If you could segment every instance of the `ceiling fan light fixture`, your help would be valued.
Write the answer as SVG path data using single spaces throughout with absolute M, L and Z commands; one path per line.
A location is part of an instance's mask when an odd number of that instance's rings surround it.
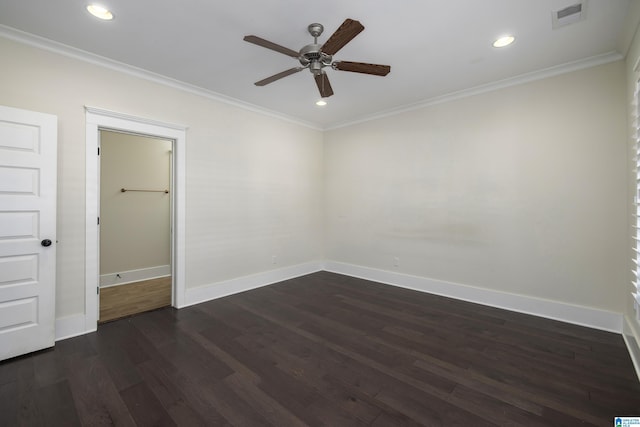
M 505 47 L 511 44 L 515 41 L 515 37 L 511 35 L 506 35 L 501 37 L 500 37 L 493 42 L 492 46 L 496 48 L 500 48 Z
M 96 4 L 89 4 L 86 8 L 88 12 L 92 14 L 93 16 L 102 20 L 112 20 L 114 17 L 113 13 L 108 9 L 100 5 Z
M 318 106 L 326 106 L 327 104 L 327 102 L 321 99 L 315 102 L 317 103 L 314 103 Z

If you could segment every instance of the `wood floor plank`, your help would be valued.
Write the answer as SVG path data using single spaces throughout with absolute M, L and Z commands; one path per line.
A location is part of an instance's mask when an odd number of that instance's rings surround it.
M 221 415 L 223 416 L 230 425 L 239 426 L 271 426 L 268 420 L 259 414 L 247 403 L 230 388 L 225 382 L 221 381 L 213 384 L 209 383 L 203 388 L 205 398 L 213 404 Z
M 171 305 L 172 280 L 170 276 L 143 281 L 101 288 L 99 301 L 100 299 L 99 322 L 106 322 L 132 315 Z
M 99 325 L 98 332 L 58 342 L 54 349 L 0 362 L 0 425 L 47 425 L 54 418 L 59 425 L 312 426 L 411 426 L 415 425 L 608 426 L 615 415 L 640 416 L 640 386 L 621 335 L 412 291 L 327 272 L 320 272 L 178 310 L 168 307 Z
M 195 411 L 198 416 L 204 420 L 207 425 L 224 426 L 232 425 L 220 414 L 220 409 L 214 400 L 210 398 L 207 387 L 209 383 L 203 383 L 196 381 L 192 378 L 189 378 L 179 371 L 173 372 L 162 371 L 162 368 L 154 367 L 154 369 L 160 369 L 168 378 L 167 386 L 172 388 L 176 394 L 182 395 L 184 399 L 184 404 Z M 162 402 L 168 403 L 161 393 L 158 398 Z M 171 414 L 172 408 L 170 403 L 165 409 Z M 147 363 L 154 363 L 155 362 L 145 362 Z
M 20 395 L 18 392 L 16 382 L 6 382 L 1 384 L 0 385 L 0 402 L 4 402 L 2 405 L 2 411 L 0 411 L 0 425 L 7 426 L 11 426 L 25 424 L 29 421 L 26 416 L 21 416 L 20 406 L 24 404 L 19 397 Z M 24 407 L 26 410 L 26 404 Z
M 36 417 L 33 425 L 50 425 L 55 424 L 67 426 L 79 426 L 81 425 L 72 396 L 68 381 L 64 380 L 44 387 L 41 387 L 33 391 L 36 408 Z
M 268 313 L 262 312 L 262 316 L 276 323 L 289 328 L 310 339 L 315 340 L 373 369 L 377 375 L 385 375 L 391 379 L 390 383 L 394 384 L 393 389 L 403 386 L 408 386 L 416 389 L 424 393 L 426 398 L 430 401 L 445 401 L 451 398 L 446 391 L 438 389 L 431 384 L 422 383 L 409 376 L 394 370 L 392 366 L 386 366 L 389 360 L 385 358 L 376 357 L 377 360 L 370 358 L 369 348 L 352 347 L 354 341 L 344 337 L 340 337 L 339 343 L 335 343 L 331 340 L 336 336 L 327 337 L 331 332 L 322 328 L 317 328 L 311 324 L 305 326 L 307 328 L 299 328 L 288 325 L 284 321 L 279 321 L 273 316 L 277 313 Z M 260 315 L 261 312 L 259 307 L 250 308 L 246 305 L 242 305 L 250 311 Z M 465 402 L 460 402 L 460 411 L 465 412 L 464 406 L 466 406 Z
M 67 369 L 69 381 L 73 396 L 73 401 L 77 409 L 82 425 L 101 426 L 117 425 L 128 426 L 134 426 L 135 422 L 112 381 L 108 371 L 102 362 L 100 356 L 93 356 L 88 358 L 74 357 L 67 359 Z
M 277 401 L 271 397 L 243 375 L 238 373 L 229 376 L 223 381 L 242 399 L 262 416 L 271 424 L 275 426 L 303 427 L 307 425 L 294 414 L 289 411 Z
M 261 336 L 255 335 L 249 339 L 262 344 L 263 348 L 260 352 L 276 363 L 275 367 L 298 380 L 313 388 L 325 399 L 362 422 L 369 423 L 378 417 L 380 409 L 366 399 L 362 399 L 362 394 L 357 392 L 351 387 L 327 380 L 330 371 L 324 363 L 318 363 L 328 355 L 322 355 L 312 349 L 313 344 L 309 342 L 294 341 L 282 339 L 275 343 L 264 342 Z M 281 337 L 287 335 L 287 331 L 281 331 L 277 335 Z M 303 349 L 302 353 L 297 352 L 301 345 Z M 309 356 L 314 353 L 314 357 Z
M 375 397 L 377 399 L 393 407 L 399 412 L 407 415 L 415 421 L 425 425 L 436 425 L 440 426 L 455 425 L 492 426 L 498 425 L 462 408 L 459 408 L 443 399 L 431 396 L 422 396 L 416 393 L 410 388 L 396 387 L 392 389 L 385 389 Z
M 169 374 L 165 372 L 162 366 L 160 366 L 153 361 L 147 361 L 137 366 L 145 382 L 174 422 L 178 425 L 191 426 L 195 427 L 208 425 L 207 423 L 197 411 L 192 406 L 189 400 L 173 382 Z
M 104 334 L 104 339 L 98 341 L 100 344 L 98 348 L 99 353 L 102 360 L 108 370 L 114 384 L 119 391 L 140 383 L 143 381 L 138 371 L 134 362 L 129 356 L 126 344 L 131 342 L 127 340 L 121 340 L 113 334 Z
M 138 383 L 120 392 L 122 397 L 137 425 L 148 426 L 146 425 L 161 426 L 176 426 L 176 424 L 166 411 L 153 392 L 149 388 L 146 383 Z

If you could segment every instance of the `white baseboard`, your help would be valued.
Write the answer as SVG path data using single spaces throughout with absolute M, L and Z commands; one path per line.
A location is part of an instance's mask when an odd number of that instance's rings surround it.
M 598 309 L 476 287 L 349 264 L 330 261 L 323 262 L 319 261 L 286 267 L 188 289 L 185 293 L 185 304 L 176 308 L 181 308 L 257 288 L 323 270 L 423 292 L 430 293 L 481 304 L 607 331 L 623 334 L 633 360 L 640 377 L 640 348 L 632 333 L 624 333 L 630 327 L 624 323 L 622 314 Z M 56 319 L 56 341 L 95 331 L 95 327 L 85 326 L 85 314 L 80 314 Z
M 527 296 L 493 290 L 398 273 L 366 267 L 330 261 L 325 261 L 325 270 L 391 285 L 490 306 L 593 328 L 618 333 L 622 333 L 622 314 L 588 307 L 569 304 Z
M 282 268 L 259 273 L 252 275 L 232 279 L 194 288 L 186 289 L 185 304 L 176 308 L 181 308 L 253 289 L 323 270 L 323 266 L 322 262 L 311 262 Z
M 321 262 L 312 262 L 269 271 L 239 278 L 229 280 L 191 289 L 186 290 L 186 303 L 177 309 L 252 289 L 320 271 L 323 269 Z M 90 325 L 86 323 L 86 315 L 83 313 L 55 319 L 55 340 L 59 341 L 96 331 L 96 325 Z
M 625 315 L 624 319 L 623 330 L 622 335 L 626 345 L 637 375 L 640 381 L 640 347 L 639 342 L 634 333 L 632 328 L 629 323 L 631 321 Z
M 148 280 L 171 275 L 171 265 L 162 265 L 148 268 L 124 271 L 101 275 L 100 278 L 100 287 L 102 288 L 130 283 L 144 280 Z
M 58 341 L 70 338 L 92 332 L 92 330 L 87 330 L 85 323 L 85 314 L 83 313 L 55 319 L 55 340 Z

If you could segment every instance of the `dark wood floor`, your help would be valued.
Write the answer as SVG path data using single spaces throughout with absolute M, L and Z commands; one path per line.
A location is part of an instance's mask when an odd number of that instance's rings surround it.
M 613 425 L 613 416 L 640 415 L 640 386 L 620 335 L 604 332 L 396 288 L 334 274 L 322 272 L 180 310 L 166 308 L 101 325 L 98 332 L 60 342 L 50 350 L 0 363 L 0 425 L 125 425 L 344 426 L 465 425 L 534 426 Z

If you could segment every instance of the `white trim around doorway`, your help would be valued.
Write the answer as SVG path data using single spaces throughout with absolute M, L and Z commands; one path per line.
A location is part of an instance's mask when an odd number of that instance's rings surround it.
M 174 279 L 172 301 L 174 307 L 179 308 L 185 306 L 185 229 L 186 133 L 187 128 L 184 126 L 147 119 L 93 107 L 85 106 L 86 124 L 86 210 L 85 279 L 86 283 L 85 294 L 85 311 L 84 334 L 96 330 L 99 312 L 99 301 L 97 292 L 99 285 L 99 228 L 98 224 L 99 208 L 99 159 L 98 154 L 100 130 L 110 130 L 150 136 L 174 141 L 173 146 L 173 185 L 174 193 L 173 204 L 172 275 Z

